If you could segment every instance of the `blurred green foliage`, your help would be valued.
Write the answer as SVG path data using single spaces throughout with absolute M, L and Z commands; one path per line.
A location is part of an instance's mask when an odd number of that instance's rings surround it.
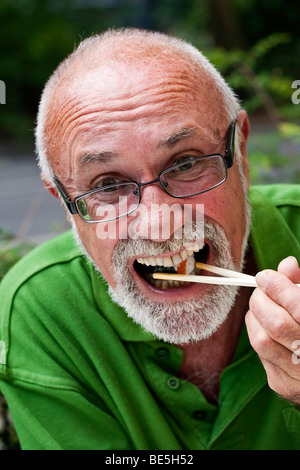
M 18 240 L 12 235 L 0 228 L 0 282 L 4 276 L 9 269 L 26 254 L 34 247 L 32 244 L 28 243 Z
M 251 184 L 267 184 L 278 183 L 299 184 L 300 178 L 300 168 L 299 149 L 300 129 L 298 125 L 292 131 L 284 129 L 270 131 L 252 134 L 248 146 L 248 154 L 250 173 L 250 180 Z
M 252 47 L 245 51 L 241 49 L 234 49 L 227 51 L 222 48 L 214 48 L 206 54 L 210 60 L 227 79 L 233 89 L 238 90 L 240 95 L 244 97 L 244 105 L 248 112 L 256 111 L 260 106 L 264 106 L 269 113 L 273 113 L 275 117 L 291 118 L 300 117 L 300 109 L 291 103 L 291 97 L 292 91 L 291 86 L 293 79 L 285 75 L 284 76 L 281 70 L 277 67 L 271 70 L 260 68 L 259 64 L 270 51 L 284 44 L 289 44 L 291 40 L 291 36 L 286 33 L 275 33 L 263 38 Z

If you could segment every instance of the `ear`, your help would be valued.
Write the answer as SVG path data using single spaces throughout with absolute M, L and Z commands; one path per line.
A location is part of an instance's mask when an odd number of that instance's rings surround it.
M 238 115 L 237 122 L 237 124 L 240 130 L 239 135 L 239 142 L 240 149 L 242 156 L 242 168 L 246 179 L 249 186 L 249 164 L 247 156 L 247 142 L 250 131 L 250 125 L 247 113 L 245 110 L 241 110 Z
M 240 143 L 242 152 L 246 151 L 246 146 L 248 138 L 250 131 L 250 125 L 247 113 L 245 110 L 241 110 L 238 115 L 237 120 L 238 125 L 240 129 Z
M 53 185 L 53 183 L 51 183 L 46 179 L 44 174 L 43 173 L 41 177 L 46 188 L 53 197 L 59 198 L 59 194 L 57 190 Z

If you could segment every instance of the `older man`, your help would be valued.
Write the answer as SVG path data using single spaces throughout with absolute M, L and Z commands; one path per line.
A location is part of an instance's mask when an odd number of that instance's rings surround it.
M 161 34 L 134 30 L 109 32 L 87 39 L 61 64 L 47 83 L 41 100 L 36 134 L 42 177 L 49 191 L 64 202 L 77 244 L 68 233 L 38 248 L 22 260 L 7 276 L 1 291 L 1 387 L 8 401 L 22 447 L 28 449 L 289 449 L 300 447 L 300 367 L 298 357 L 300 342 L 300 273 L 296 258 L 300 257 L 300 190 L 298 186 L 274 186 L 250 189 L 250 202 L 248 198 L 248 167 L 246 149 L 249 126 L 247 115 L 224 80 L 199 51 L 184 42 Z M 257 275 L 258 289 L 227 285 L 157 280 L 157 272 L 195 274 L 203 278 L 209 274 L 198 262 Z M 252 208 L 252 225 L 250 238 L 250 204 Z

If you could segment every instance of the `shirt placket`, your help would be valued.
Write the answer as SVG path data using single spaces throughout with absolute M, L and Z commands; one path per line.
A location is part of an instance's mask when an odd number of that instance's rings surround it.
M 217 412 L 217 407 L 207 402 L 203 395 L 197 387 L 190 382 L 179 377 L 179 371 L 182 358 L 182 352 L 179 348 L 169 345 L 162 345 L 158 343 L 139 344 L 139 353 L 143 358 L 144 372 L 144 376 L 149 386 L 158 399 L 161 407 L 173 431 L 185 449 L 206 449 L 212 432 L 214 422 Z

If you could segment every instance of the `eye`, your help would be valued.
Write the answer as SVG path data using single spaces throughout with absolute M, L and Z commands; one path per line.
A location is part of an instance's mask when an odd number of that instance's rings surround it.
M 99 182 L 97 184 L 98 187 L 102 187 L 106 186 L 120 183 L 120 179 L 110 176 L 105 178 Z
M 174 165 L 180 164 L 180 166 L 179 167 L 174 170 L 180 172 L 182 171 L 186 171 L 192 168 L 194 162 L 193 161 L 195 157 L 196 156 L 190 155 L 184 155 L 186 156 L 182 156 L 176 159 L 173 164 Z
M 107 176 L 102 179 L 98 180 L 95 184 L 93 188 L 94 189 L 103 189 L 105 190 L 105 187 L 113 185 L 116 185 L 122 182 L 123 181 L 119 178 L 112 176 Z M 109 188 L 105 191 L 113 191 L 115 189 L 113 188 Z

